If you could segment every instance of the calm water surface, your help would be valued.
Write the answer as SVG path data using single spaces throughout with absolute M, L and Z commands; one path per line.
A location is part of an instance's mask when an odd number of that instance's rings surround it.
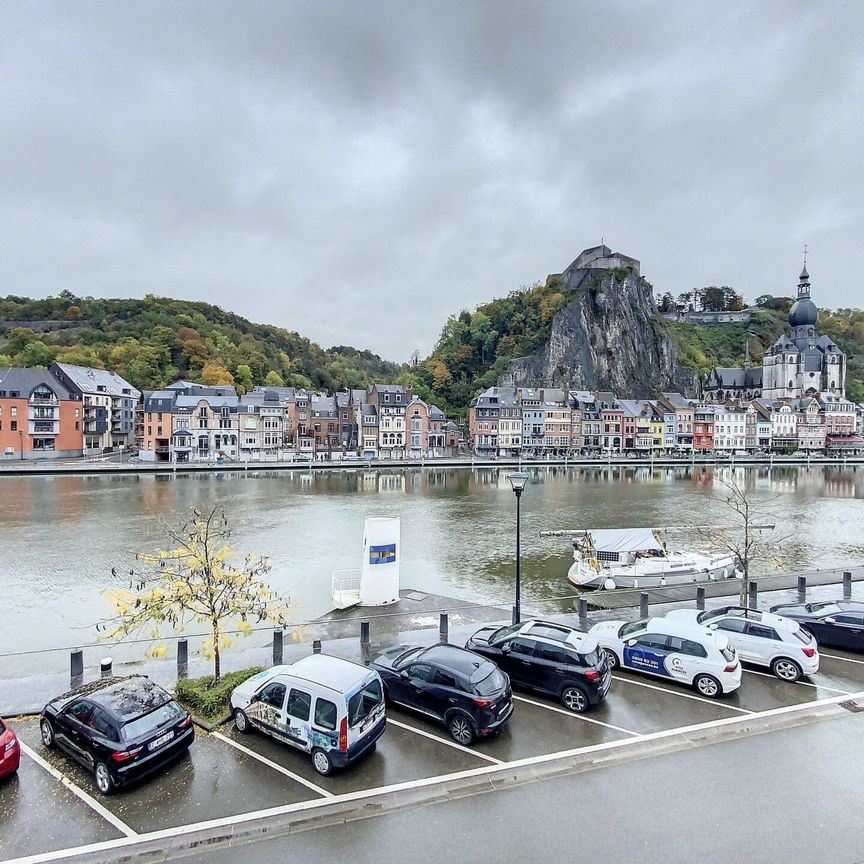
M 402 585 L 407 587 L 490 603 L 512 603 L 515 502 L 503 469 L 466 467 L 457 469 L 343 470 L 312 473 L 262 472 L 165 476 L 1 477 L 0 653 L 87 643 L 95 638 L 93 624 L 108 612 L 99 592 L 116 584 L 110 569 L 129 570 L 135 551 L 163 547 L 156 517 L 178 518 L 191 504 L 224 503 L 232 521 L 238 551 L 271 556 L 273 587 L 291 596 L 295 620 L 302 621 L 329 611 L 331 570 L 359 567 L 364 516 L 399 515 L 402 519 Z M 525 597 L 530 600 L 573 594 L 564 576 L 571 560 L 566 539 L 540 539 L 541 529 L 729 523 L 715 479 L 734 472 L 758 500 L 773 502 L 783 546 L 783 571 L 859 563 L 864 555 L 864 469 L 820 466 L 760 468 L 548 468 L 535 470 L 522 499 L 523 574 Z M 0 657 L 0 675 L 9 674 L 19 661 Z M 779 562 L 762 562 L 760 571 L 771 571 Z

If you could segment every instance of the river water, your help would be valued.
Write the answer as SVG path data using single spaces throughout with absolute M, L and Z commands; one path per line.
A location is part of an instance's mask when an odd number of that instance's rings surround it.
M 108 612 L 100 591 L 119 584 L 111 569 L 124 573 L 132 566 L 135 552 L 165 547 L 158 518 L 179 519 L 189 506 L 217 501 L 225 505 L 234 530 L 238 552 L 271 556 L 273 568 L 268 578 L 274 589 L 290 596 L 295 621 L 307 620 L 330 610 L 331 571 L 360 567 L 363 520 L 368 515 L 399 515 L 402 523 L 402 587 L 495 604 L 512 603 L 516 503 L 503 468 L 467 467 L 451 469 L 331 470 L 302 473 L 288 471 L 165 475 L 2 477 L 0 523 L 0 655 L 90 643 L 97 637 L 93 625 Z M 523 596 L 526 602 L 574 593 L 564 577 L 571 559 L 566 539 L 540 539 L 541 529 L 731 523 L 716 479 L 734 474 L 753 496 L 773 509 L 782 548 L 780 558 L 758 562 L 757 573 L 859 564 L 864 556 L 864 467 L 606 467 L 536 468 L 522 498 Z M 32 664 L 19 658 L 0 656 L 0 677 Z

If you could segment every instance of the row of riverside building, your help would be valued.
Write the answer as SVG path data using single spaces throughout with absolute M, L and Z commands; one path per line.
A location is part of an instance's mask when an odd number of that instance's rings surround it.
M 5 461 L 98 455 L 136 448 L 142 461 L 228 461 L 339 458 L 348 455 L 364 458 L 422 458 L 457 455 L 461 431 L 434 405 L 428 404 L 403 386 L 378 384 L 330 395 L 287 387 L 258 387 L 242 396 L 231 386 L 208 386 L 181 380 L 162 390 L 142 393 L 114 372 L 56 363 L 48 369 L 0 367 L 0 457 Z
M 719 404 L 684 397 L 681 393 L 663 393 L 658 399 L 620 399 L 610 392 L 589 392 L 544 388 L 490 387 L 473 401 L 468 412 L 471 445 L 476 455 L 510 457 L 560 456 L 567 454 L 661 455 L 718 452 L 724 453 L 790 452 L 864 453 L 864 440 L 858 434 L 864 427 L 864 405 L 856 405 L 838 394 L 826 393 L 801 398 L 755 399 Z

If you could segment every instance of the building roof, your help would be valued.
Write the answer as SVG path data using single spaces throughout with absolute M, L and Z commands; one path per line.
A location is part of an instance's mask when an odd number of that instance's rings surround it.
M 56 368 L 66 375 L 73 385 L 83 392 L 90 393 L 103 393 L 113 396 L 123 396 L 138 399 L 142 393 L 124 379 L 112 371 L 55 362 L 52 366 L 52 370 Z
M 0 390 L 8 398 L 10 393 L 17 393 L 19 398 L 28 398 L 34 389 L 42 384 L 49 387 L 59 400 L 73 400 L 77 397 L 60 381 L 47 370 L 43 369 L 24 367 L 0 367 Z
M 236 396 L 197 395 L 189 395 L 181 394 L 176 397 L 175 405 L 177 409 L 189 411 L 198 406 L 201 401 L 206 402 L 211 409 L 226 407 L 236 410 L 239 404 L 240 397 Z
M 709 374 L 709 383 L 713 379 L 721 389 L 753 389 L 762 387 L 763 372 L 762 367 L 715 367 Z

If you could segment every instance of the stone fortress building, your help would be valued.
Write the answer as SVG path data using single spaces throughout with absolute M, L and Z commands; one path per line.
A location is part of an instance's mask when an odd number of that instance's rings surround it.
M 761 398 L 768 401 L 780 399 L 795 400 L 818 395 L 831 396 L 845 400 L 846 356 L 828 336 L 817 334 L 818 309 L 811 298 L 811 286 L 806 261 L 799 279 L 797 298 L 787 314 L 791 332 L 779 338 L 765 353 L 762 367 L 752 367 L 749 362 L 749 351 L 745 349 L 745 362 L 742 368 L 713 368 L 703 380 L 703 395 L 707 401 L 722 402 L 729 400 Z

